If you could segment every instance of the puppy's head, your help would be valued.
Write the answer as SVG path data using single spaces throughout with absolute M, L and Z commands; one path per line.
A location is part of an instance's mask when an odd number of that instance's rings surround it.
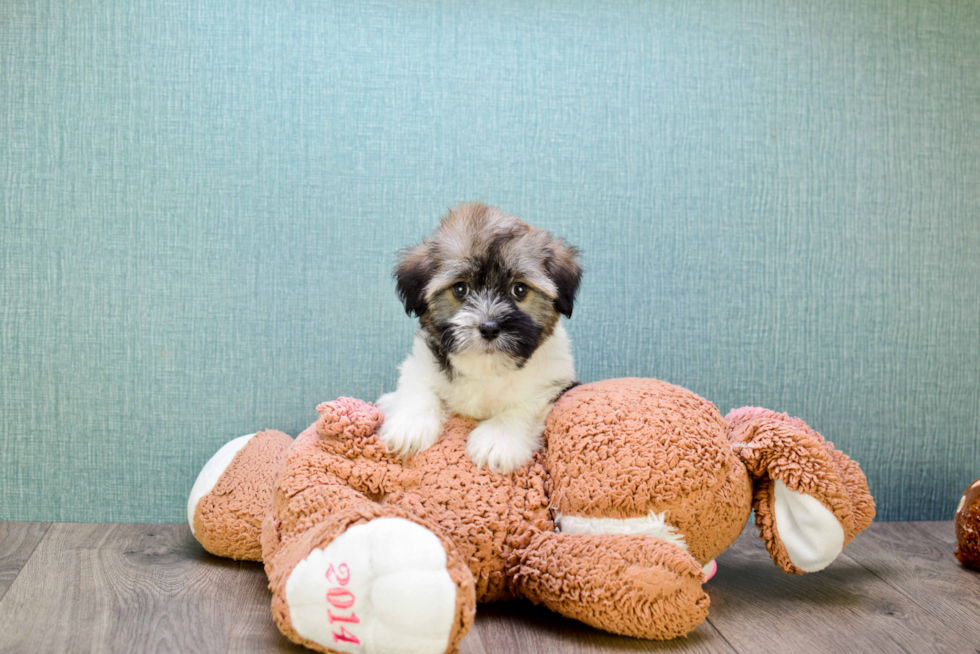
M 497 208 L 480 203 L 460 204 L 448 212 L 432 237 L 402 253 L 395 271 L 398 293 L 408 313 L 418 316 L 434 353 L 443 365 L 448 367 L 450 354 L 481 354 L 503 358 L 520 367 L 551 334 L 561 315 L 570 317 L 581 276 L 577 249 L 545 231 L 532 227 Z

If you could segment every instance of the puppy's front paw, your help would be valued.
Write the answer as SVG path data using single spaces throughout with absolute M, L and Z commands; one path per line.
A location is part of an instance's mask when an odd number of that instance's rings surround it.
M 515 429 L 506 427 L 489 420 L 478 425 L 469 435 L 467 442 L 467 453 L 478 469 L 487 466 L 491 471 L 503 474 L 509 474 L 530 461 L 538 445 L 538 439 L 532 434 L 527 434 Z
M 377 434 L 387 449 L 404 458 L 424 450 L 436 443 L 441 435 L 443 426 L 443 418 L 438 413 L 402 404 L 393 393 L 380 397 L 377 404 L 384 414 L 384 420 Z

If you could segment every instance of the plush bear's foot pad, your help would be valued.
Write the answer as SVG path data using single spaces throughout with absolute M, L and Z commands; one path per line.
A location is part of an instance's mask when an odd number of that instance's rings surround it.
M 825 568 L 836 559 L 843 549 L 845 538 L 843 527 L 831 511 L 812 496 L 788 489 L 781 480 L 777 479 L 774 482 L 774 503 L 773 511 L 777 530 L 787 554 L 794 566 L 805 572 L 815 572 Z
M 438 538 L 423 526 L 402 518 L 377 518 L 366 523 L 350 527 L 322 549 L 313 549 L 291 572 L 285 586 L 285 596 L 293 629 L 301 636 L 331 650 L 369 654 L 441 654 L 447 650 L 457 611 L 456 587 L 447 569 L 447 554 Z

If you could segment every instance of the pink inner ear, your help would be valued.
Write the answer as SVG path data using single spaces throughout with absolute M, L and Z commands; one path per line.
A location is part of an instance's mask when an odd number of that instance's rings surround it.
M 712 560 L 711 562 L 704 567 L 705 577 L 705 583 L 714 577 L 717 571 L 717 565 L 716 560 Z

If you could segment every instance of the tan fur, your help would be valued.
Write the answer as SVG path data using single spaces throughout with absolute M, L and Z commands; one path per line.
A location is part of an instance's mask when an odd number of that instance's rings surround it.
M 403 261 L 415 261 L 424 256 L 434 263 L 435 272 L 425 291 L 427 300 L 445 290 L 455 281 L 467 274 L 469 262 L 482 253 L 488 242 L 501 238 L 511 238 L 501 249 L 501 255 L 518 273 L 517 278 L 522 279 L 550 299 L 556 297 L 556 289 L 544 266 L 545 259 L 552 256 L 560 257 L 563 262 L 574 263 L 575 253 L 566 243 L 548 232 L 529 225 L 518 218 L 486 204 L 477 202 L 460 204 L 449 211 L 432 237 L 407 252 Z
M 564 266 L 577 266 L 576 250 L 548 232 L 531 226 L 516 217 L 481 202 L 459 204 L 445 215 L 434 235 L 403 255 L 400 266 L 416 266 L 426 262 L 434 271 L 425 291 L 425 298 L 432 306 L 432 311 L 421 318 L 422 326 L 431 331 L 436 318 L 451 315 L 462 304 L 453 297 L 450 287 L 456 281 L 470 277 L 472 263 L 494 239 L 506 237 L 512 238 L 501 247 L 500 256 L 516 272 L 513 280 L 527 283 L 532 290 L 522 306 L 535 322 L 543 327 L 542 340 L 552 334 L 560 316 L 552 306 L 558 292 L 545 267 L 546 259 L 552 258 Z
M 762 534 L 776 563 L 791 572 L 798 572 L 786 558 L 773 524 L 768 489 L 774 479 L 812 494 L 842 523 L 848 541 L 869 523 L 875 510 L 860 468 L 801 421 L 760 409 L 739 410 L 725 420 L 711 403 L 682 388 L 649 379 L 621 379 L 582 385 L 557 402 L 548 420 L 546 449 L 511 476 L 475 468 L 465 454 L 465 439 L 475 422 L 451 417 L 439 442 L 405 463 L 387 453 L 375 434 L 384 417 L 374 405 L 345 398 L 319 406 L 320 419 L 297 438 L 283 459 L 270 449 L 265 466 L 259 465 L 248 446 L 239 453 L 249 465 L 230 465 L 218 486 L 246 489 L 239 501 L 252 504 L 250 515 L 265 513 L 260 546 L 273 593 L 273 615 L 281 630 L 291 639 L 321 651 L 331 651 L 301 638 L 291 626 L 283 587 L 296 563 L 352 526 L 381 517 L 402 517 L 429 528 L 443 544 L 456 591 L 456 615 L 447 652 L 453 652 L 472 623 L 475 603 L 521 596 L 601 629 L 640 638 L 667 639 L 688 633 L 706 618 L 709 601 L 701 586 L 701 566 L 722 552 L 740 533 L 754 501 Z M 655 537 L 614 533 L 583 535 L 555 533 L 552 513 L 626 519 L 664 511 L 670 527 L 682 531 L 688 549 Z M 229 524 L 222 526 L 218 514 L 200 522 L 203 531 L 230 528 L 237 516 L 229 514 Z M 274 472 L 272 493 L 254 492 Z M 215 542 L 208 532 L 197 534 L 204 544 Z M 218 507 L 202 500 L 197 507 Z

